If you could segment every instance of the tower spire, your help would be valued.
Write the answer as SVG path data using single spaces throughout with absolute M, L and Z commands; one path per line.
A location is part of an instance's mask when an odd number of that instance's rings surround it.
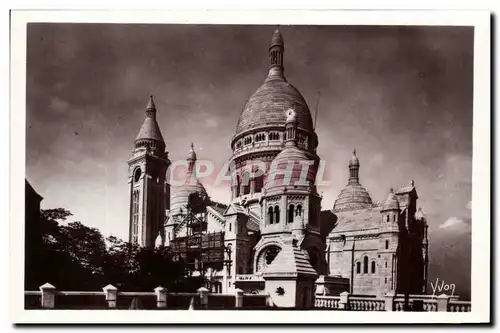
M 153 100 L 153 96 L 151 95 L 145 110 L 146 116 L 137 136 L 135 142 L 135 148 L 146 148 L 152 150 L 156 150 L 160 153 L 163 153 L 165 148 L 165 143 L 158 124 L 156 120 L 156 116 L 157 112 L 156 107 Z
M 154 95 L 150 95 L 150 96 L 146 109 L 146 116 L 150 118 L 156 119 L 156 107 L 154 103 L 153 96 Z
M 286 80 L 284 76 L 283 58 L 284 52 L 284 43 L 283 38 L 280 31 L 278 26 L 273 34 L 271 42 L 269 49 L 269 57 L 270 61 L 268 77 L 267 80 L 272 80 L 277 79 Z
M 191 142 L 190 147 L 187 158 L 188 164 L 188 173 L 194 174 L 195 170 L 195 165 L 197 158 L 197 156 L 194 150 L 194 146 L 193 142 Z

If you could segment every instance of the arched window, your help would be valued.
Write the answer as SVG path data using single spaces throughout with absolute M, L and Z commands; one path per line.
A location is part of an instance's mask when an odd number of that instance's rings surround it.
M 387 277 L 385 277 L 385 284 L 387 284 Z
M 137 168 L 134 173 L 134 181 L 137 182 L 139 181 L 141 174 L 141 169 L 139 168 Z
M 375 261 L 372 261 L 371 264 L 371 273 L 374 274 L 375 274 L 376 269 L 376 265 Z
M 396 222 L 396 216 L 394 213 L 393 217 L 393 221 Z
M 297 205 L 296 212 L 296 216 L 301 216 L 302 212 L 302 207 L 301 205 Z
M 389 242 L 387 239 L 385 242 L 385 248 L 386 250 L 389 249 Z
M 388 223 L 389 221 L 389 215 L 387 215 L 386 220 Z
M 278 224 L 279 224 L 280 220 L 280 210 L 279 206 L 275 206 L 274 210 L 275 216 L 275 223 Z
M 356 264 L 356 273 L 359 274 L 361 273 L 361 264 L 362 263 L 358 262 Z
M 290 223 L 293 223 L 294 209 L 294 205 L 290 205 L 288 211 L 288 221 L 286 222 Z
M 386 260 L 385 262 L 385 268 L 389 267 L 388 266 L 388 264 Z
M 245 172 L 243 175 L 243 184 L 242 182 L 243 187 L 243 191 L 242 195 L 246 195 L 250 193 L 250 176 L 248 172 Z
M 229 230 L 231 233 L 232 229 L 232 223 L 229 223 Z
M 241 179 L 239 175 L 236 175 L 236 180 L 237 184 L 236 187 L 236 191 L 235 196 L 238 197 L 239 197 L 240 193 L 240 189 Z
M 268 222 L 269 224 L 273 224 L 273 207 L 269 207 L 268 210 Z
M 259 176 L 254 179 L 255 185 L 255 193 L 258 193 L 262 191 L 263 185 L 263 175 L 262 175 L 260 176 Z
M 363 273 L 366 274 L 368 273 L 368 258 L 366 255 L 363 259 Z

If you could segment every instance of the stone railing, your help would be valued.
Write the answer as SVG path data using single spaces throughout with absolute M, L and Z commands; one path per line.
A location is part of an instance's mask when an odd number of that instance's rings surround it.
M 374 298 L 368 297 L 354 297 L 354 296 L 349 298 L 348 309 L 356 311 L 385 311 L 385 300 L 381 299 Z
M 316 308 L 318 308 L 339 309 L 339 306 L 340 296 L 316 296 L 314 306 Z
M 262 276 L 261 275 L 247 274 L 237 274 L 236 277 L 236 281 L 260 281 L 264 282 L 264 280 Z
M 314 305 L 315 308 L 335 309 L 357 311 L 411 311 L 434 312 L 438 311 L 459 312 L 471 312 L 471 303 L 468 301 L 459 301 L 457 296 L 450 296 L 443 294 L 436 297 L 429 295 L 409 295 L 407 307 L 405 309 L 405 300 L 403 295 L 395 295 L 391 292 L 385 295 L 383 299 L 372 296 L 351 295 L 347 292 L 343 292 L 338 296 L 326 296 L 316 295 Z
M 338 296 L 324 296 L 316 295 L 315 300 L 314 307 L 317 308 L 338 309 L 360 311 L 384 311 L 385 305 L 385 300 L 369 296 L 365 297 L 356 295 L 356 296 L 351 295 L 347 292 L 343 292 Z
M 471 303 L 466 301 L 452 300 L 448 303 L 447 307 L 447 311 L 450 312 L 471 312 Z
M 108 285 L 101 291 L 57 291 L 55 287 L 47 283 L 40 287 L 40 291 L 25 291 L 25 309 L 32 309 L 153 309 L 217 309 L 246 308 L 265 309 L 269 303 L 269 295 L 254 295 L 246 294 L 240 289 L 236 289 L 234 294 L 221 294 L 209 293 L 209 290 L 203 287 L 198 289 L 197 293 L 169 293 L 164 287 L 158 287 L 152 292 L 122 292 L 112 285 Z

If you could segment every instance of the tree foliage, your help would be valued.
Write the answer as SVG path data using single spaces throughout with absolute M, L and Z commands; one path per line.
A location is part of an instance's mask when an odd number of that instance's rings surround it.
M 169 248 L 141 248 L 134 244 L 129 243 L 112 236 L 105 239 L 98 229 L 89 227 L 79 222 L 65 223 L 72 213 L 62 208 L 42 210 L 38 228 L 43 239 L 39 242 L 33 241 L 27 242 L 26 279 L 25 287 L 30 290 L 37 290 L 39 286 L 47 282 L 52 283 L 58 290 L 99 290 L 107 284 L 112 284 L 121 290 L 130 291 L 151 291 L 158 286 L 163 286 L 170 290 L 182 290 L 185 270 L 185 264 L 181 261 L 176 261 Z

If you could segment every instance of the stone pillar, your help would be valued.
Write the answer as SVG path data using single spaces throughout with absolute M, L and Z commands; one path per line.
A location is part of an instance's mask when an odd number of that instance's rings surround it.
M 384 296 L 385 300 L 385 311 L 395 311 L 393 310 L 394 302 L 394 296 L 395 296 L 394 292 L 390 291 Z
M 243 303 L 244 291 L 238 288 L 235 291 L 235 307 L 237 308 L 241 308 L 243 307 Z
M 103 288 L 103 292 L 105 293 L 105 298 L 108 304 L 108 308 L 109 308 L 113 309 L 116 308 L 117 302 L 117 288 L 110 284 L 109 284 Z
M 166 308 L 167 306 L 167 289 L 164 288 L 160 286 L 159 286 L 154 289 L 157 299 L 157 308 Z
M 349 292 L 345 291 L 340 294 L 339 307 L 339 309 L 343 309 L 347 310 L 349 305 Z
M 437 311 L 443 312 L 447 312 L 449 295 L 444 294 L 442 294 L 437 297 Z
M 208 306 L 208 289 L 204 287 L 202 287 L 197 290 L 200 298 L 200 304 L 202 308 L 207 308 Z
M 274 307 L 274 302 L 273 304 L 271 296 L 268 292 L 266 295 L 266 306 L 269 307 Z
M 39 288 L 41 292 L 41 304 L 42 308 L 49 309 L 53 309 L 55 306 L 55 294 L 56 288 L 52 285 L 48 283 L 45 283 L 45 284 L 39 287 Z

